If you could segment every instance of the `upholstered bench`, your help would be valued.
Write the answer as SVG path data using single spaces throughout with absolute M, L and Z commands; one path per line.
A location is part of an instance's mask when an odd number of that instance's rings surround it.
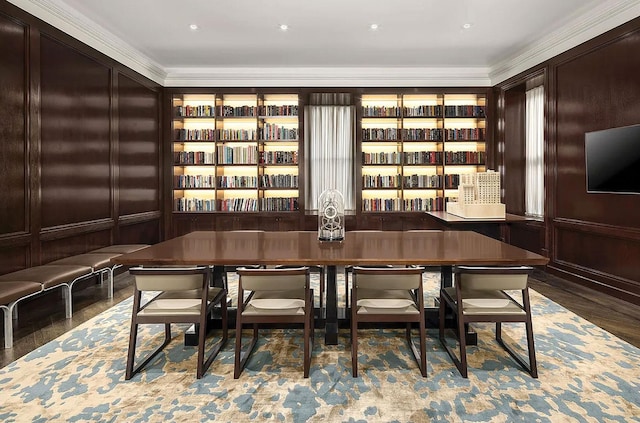
M 120 253 L 105 253 L 91 252 L 88 253 L 71 256 L 48 263 L 47 265 L 75 265 L 86 266 L 90 268 L 92 273 L 99 274 L 100 276 L 100 281 L 102 282 L 103 273 L 108 273 L 108 298 L 113 298 L 113 275 L 114 269 L 118 266 L 111 263 L 111 259 L 123 255 Z
M 17 303 L 22 300 L 42 292 L 43 288 L 41 283 L 26 281 L 0 281 L 0 307 L 3 311 L 4 315 L 4 348 L 11 348 L 13 343 L 13 332 L 12 321 L 15 311 L 17 315 Z
M 149 244 L 122 244 L 118 245 L 113 245 L 105 247 L 90 251 L 91 254 L 96 253 L 109 253 L 126 254 L 134 252 L 140 250 L 149 246 Z
M 71 290 L 73 285 L 76 282 L 93 274 L 92 270 L 89 266 L 79 265 L 62 264 L 58 265 L 44 265 L 32 267 L 21 270 L 0 276 L 0 284 L 19 282 L 30 282 L 40 284 L 42 291 L 47 291 L 58 287 L 62 287 L 65 301 L 65 313 L 67 318 L 70 318 L 72 314 L 72 301 Z

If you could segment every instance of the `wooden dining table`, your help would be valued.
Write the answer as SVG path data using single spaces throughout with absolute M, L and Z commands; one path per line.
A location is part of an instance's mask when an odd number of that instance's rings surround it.
M 214 283 L 221 283 L 224 265 L 263 265 L 314 265 L 327 266 L 326 308 L 323 314 L 325 322 L 325 343 L 332 346 L 338 343 L 339 312 L 340 308 L 337 301 L 336 275 L 338 266 L 359 265 L 412 265 L 435 266 L 441 268 L 441 286 L 446 287 L 452 285 L 452 267 L 456 265 L 492 265 L 499 266 L 520 265 L 543 266 L 549 261 L 546 257 L 505 243 L 481 234 L 469 231 L 347 231 L 342 241 L 323 242 L 318 240 L 317 231 L 270 232 L 266 231 L 197 231 L 162 242 L 132 253 L 122 255 L 112 259 L 113 263 L 127 266 L 142 265 L 146 266 L 163 265 L 209 265 L 214 267 Z

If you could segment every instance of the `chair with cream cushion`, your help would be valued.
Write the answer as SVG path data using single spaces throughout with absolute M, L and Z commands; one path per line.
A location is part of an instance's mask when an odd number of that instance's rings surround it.
M 358 376 L 358 323 L 363 322 L 395 322 L 406 323 L 406 338 L 410 348 L 417 362 L 422 376 L 426 377 L 427 373 L 426 362 L 426 336 L 423 293 L 422 268 L 366 268 L 355 266 L 353 270 L 353 286 L 351 290 L 351 333 L 352 355 L 352 373 L 354 378 Z M 419 333 L 419 345 L 417 348 L 411 336 L 411 329 L 412 323 L 418 323 Z
M 205 266 L 190 267 L 132 268 L 128 271 L 134 278 L 134 288 L 133 307 L 130 336 L 125 379 L 129 379 L 134 375 L 164 348 L 171 340 L 171 323 L 187 323 L 198 324 L 197 379 L 201 378 L 228 339 L 226 289 L 209 287 L 209 268 Z M 144 358 L 138 366 L 134 366 L 136 345 L 139 324 L 157 324 L 165 324 L 165 338 L 163 343 Z M 212 346 L 209 355 L 205 357 L 205 346 L 208 317 L 217 304 L 221 309 L 222 338 Z M 148 291 L 161 291 L 143 305 L 142 294 Z
M 238 269 L 239 278 L 238 295 L 238 306 L 236 318 L 236 338 L 234 378 L 239 378 L 245 366 L 247 360 L 255 347 L 258 337 L 258 329 L 260 324 L 280 323 L 288 324 L 293 323 L 302 323 L 304 328 L 303 338 L 304 348 L 303 373 L 305 378 L 309 376 L 313 336 L 313 292 L 310 286 L 309 268 L 305 267 L 291 269 Z M 242 328 L 244 324 L 251 324 L 253 328 L 253 334 L 251 342 L 247 350 L 242 351 Z M 245 300 L 245 290 L 250 293 Z
M 528 277 L 533 269 L 525 266 L 507 267 L 479 267 L 459 266 L 453 269 L 455 277 L 454 281 L 455 287 L 443 288 L 440 297 L 439 320 L 439 338 L 445 348 L 463 377 L 468 377 L 466 352 L 465 325 L 474 322 L 496 322 L 496 340 L 512 357 L 519 364 L 530 373 L 533 378 L 538 378 L 532 326 L 531 310 L 528 289 Z M 529 364 L 502 340 L 502 322 L 521 322 L 525 324 L 528 347 Z M 457 329 L 459 341 L 459 359 L 455 354 L 452 348 L 446 342 L 444 325 L 447 308 L 451 308 L 457 321 Z M 523 301 L 519 302 L 505 291 L 520 291 Z

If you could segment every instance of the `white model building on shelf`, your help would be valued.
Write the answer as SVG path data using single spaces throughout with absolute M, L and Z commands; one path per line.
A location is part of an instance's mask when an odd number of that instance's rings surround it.
M 500 202 L 500 173 L 490 170 L 489 171 L 469 174 L 464 174 L 460 175 L 460 182 L 458 188 L 458 202 L 447 202 L 447 212 L 465 218 L 489 218 L 504 219 L 506 211 L 505 205 Z

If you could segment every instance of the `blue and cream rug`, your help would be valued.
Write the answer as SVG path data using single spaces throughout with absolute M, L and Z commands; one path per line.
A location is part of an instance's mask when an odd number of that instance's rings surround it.
M 640 422 L 640 351 L 540 295 L 532 291 L 535 337 L 540 379 L 533 379 L 518 367 L 496 343 L 491 325 L 475 325 L 479 340 L 478 347 L 469 347 L 469 379 L 462 378 L 437 340 L 437 330 L 428 331 L 428 378 L 422 378 L 404 340 L 402 330 L 360 330 L 359 378 L 351 378 L 349 332 L 341 332 L 339 346 L 324 346 L 322 330 L 317 330 L 310 377 L 302 378 L 302 348 L 298 331 L 262 330 L 260 343 L 239 380 L 233 380 L 233 337 L 201 380 L 195 378 L 195 347 L 183 347 L 182 328 L 174 327 L 174 338 L 169 346 L 139 374 L 129 381 L 124 381 L 131 299 L 126 300 L 77 328 L 0 370 L 0 421 L 120 422 L 211 421 L 236 422 L 254 421 L 293 422 L 319 421 L 328 422 L 566 422 Z M 524 330 L 506 324 L 506 338 L 524 345 Z M 162 337 L 162 328 L 158 326 L 143 330 L 143 339 L 158 343 Z

